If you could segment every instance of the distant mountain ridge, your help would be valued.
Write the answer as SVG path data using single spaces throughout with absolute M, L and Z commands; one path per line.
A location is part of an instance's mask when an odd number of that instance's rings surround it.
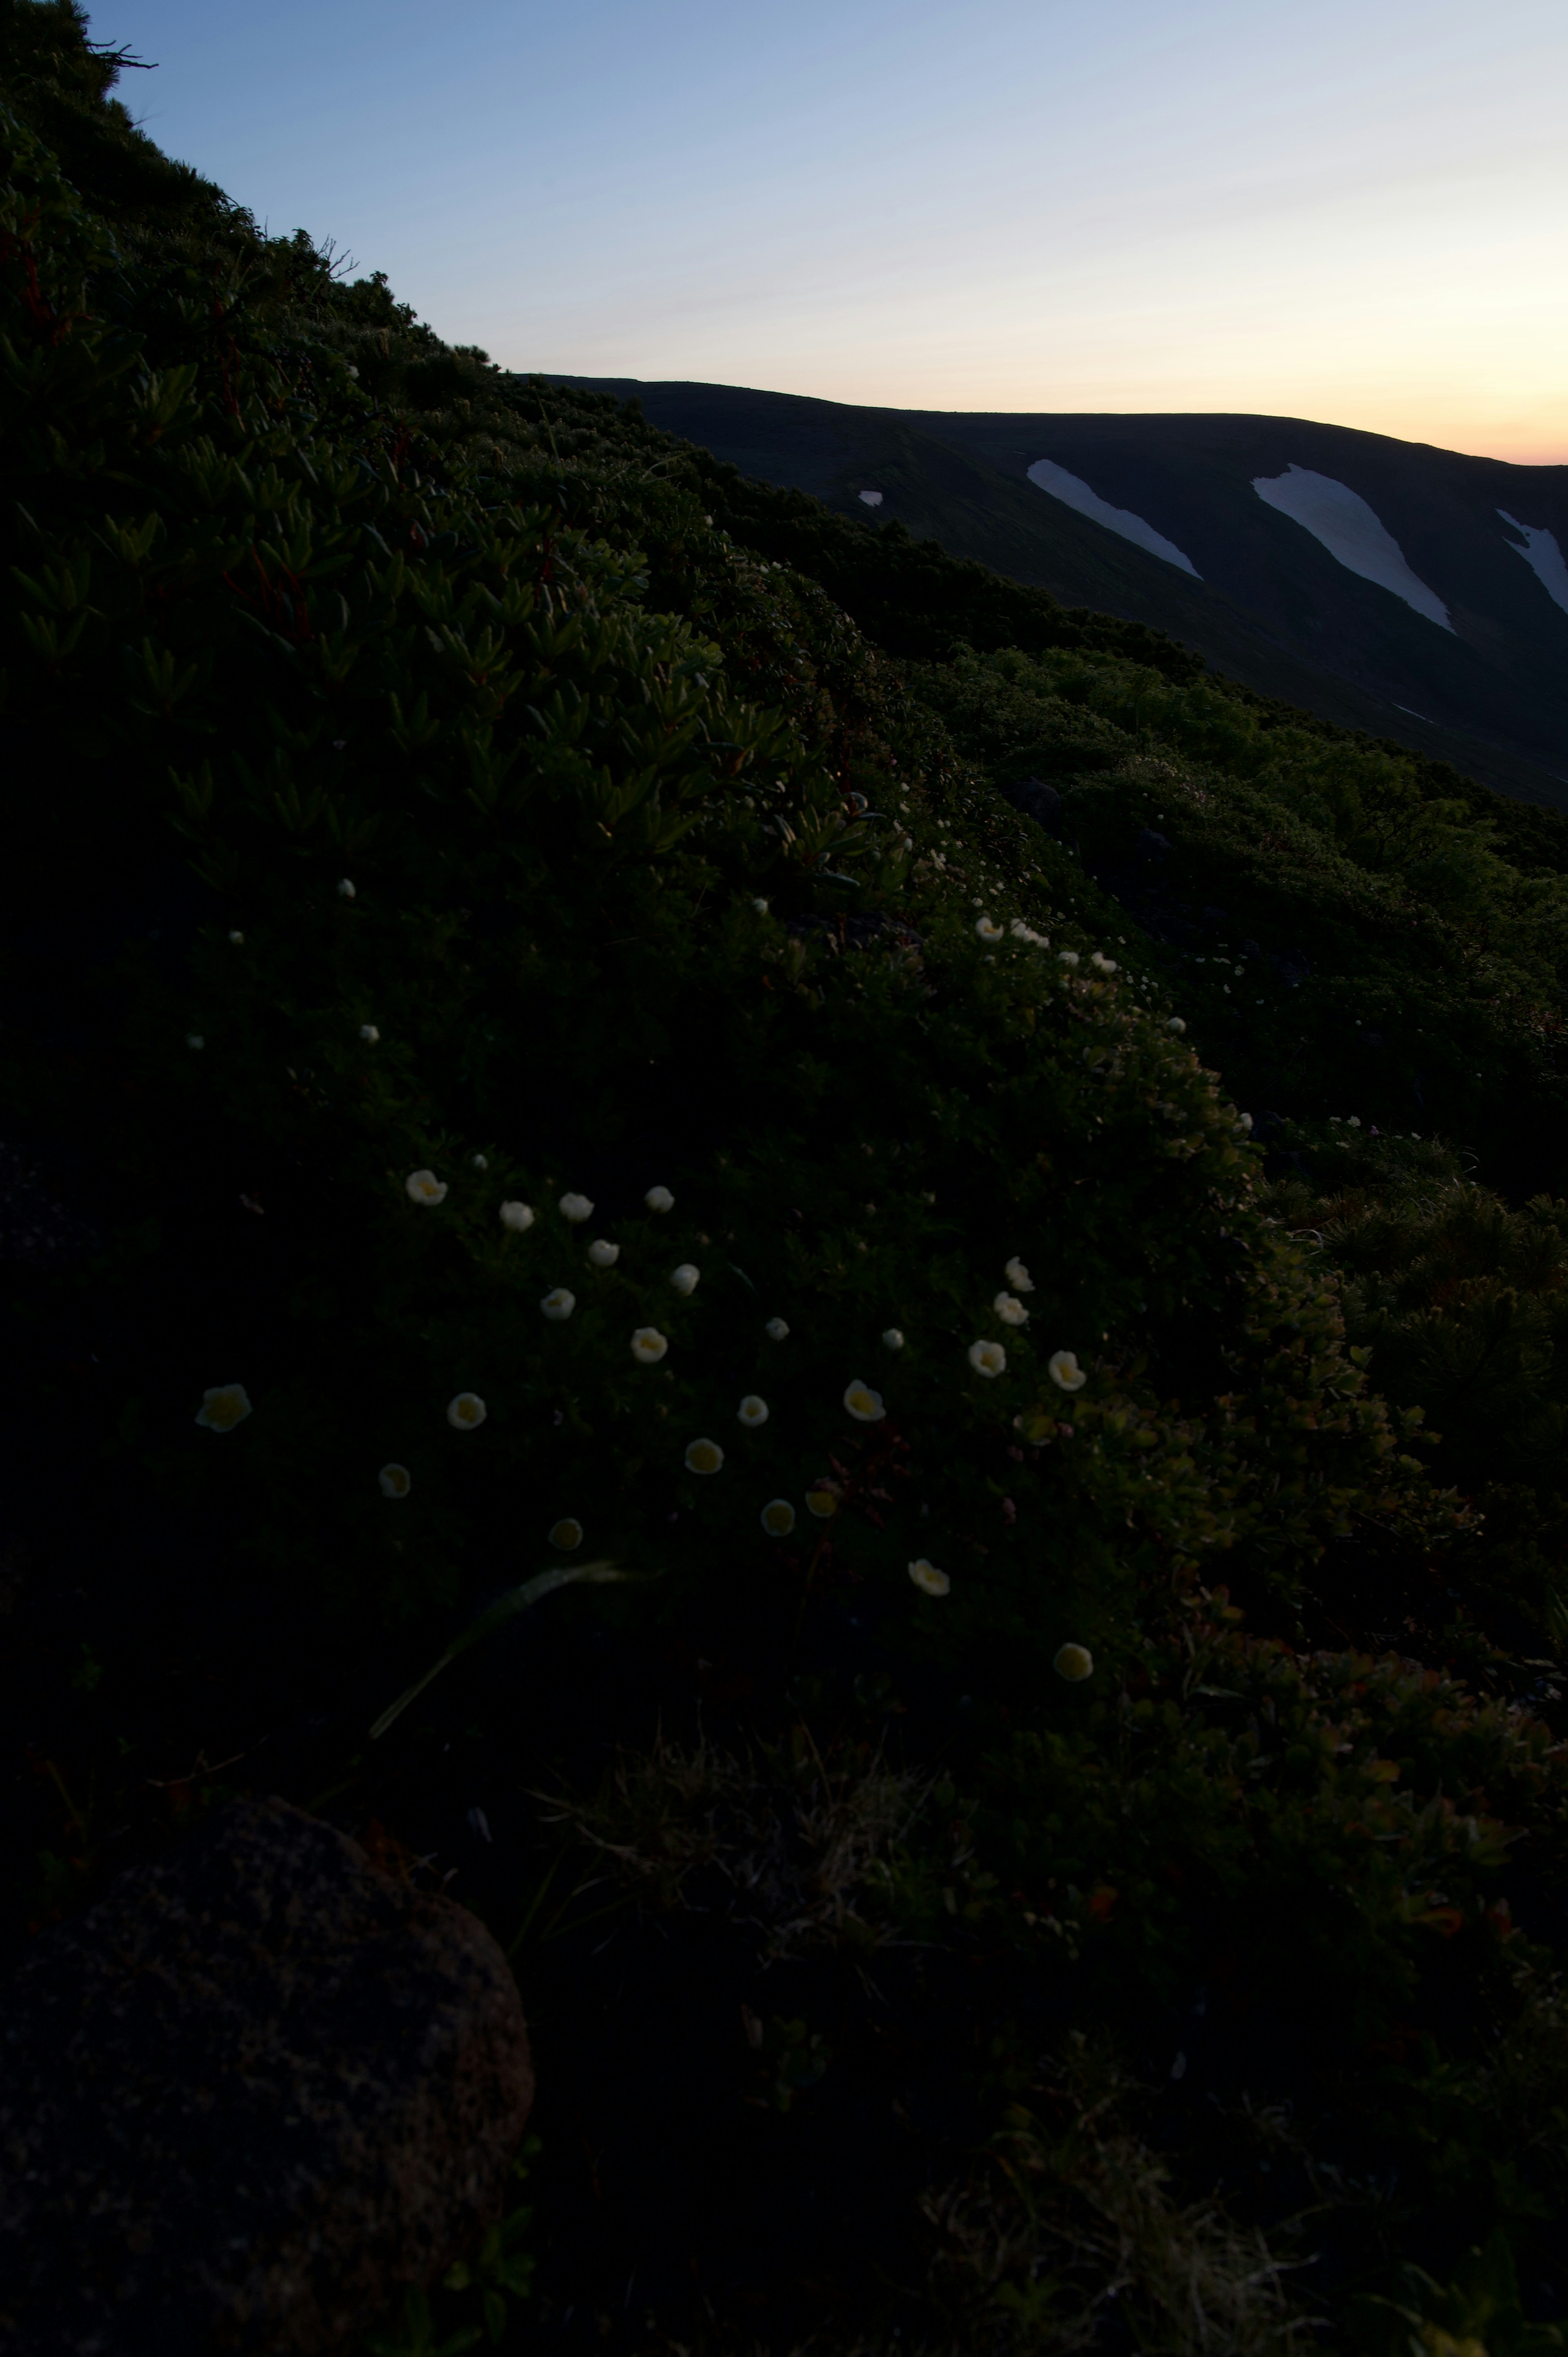
M 1246 686 L 1447 761 L 1515 798 L 1568 807 L 1568 466 L 1517 466 L 1313 421 L 1253 415 L 955 413 L 874 409 L 733 386 L 555 375 L 547 381 L 638 398 L 650 423 L 700 445 L 753 477 L 805 490 L 876 531 L 897 526 L 1077 605 L 1121 614 L 1168 632 Z

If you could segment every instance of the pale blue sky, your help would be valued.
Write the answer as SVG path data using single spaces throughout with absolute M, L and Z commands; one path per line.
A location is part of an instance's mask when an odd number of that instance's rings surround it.
M 1507 457 L 1568 461 L 1568 8 L 1544 0 L 97 0 L 91 30 L 159 63 L 122 88 L 150 133 L 280 230 L 333 236 L 453 340 L 479 342 L 511 367 L 747 383 L 853 401 L 946 408 L 1258 411 L 1309 416 Z

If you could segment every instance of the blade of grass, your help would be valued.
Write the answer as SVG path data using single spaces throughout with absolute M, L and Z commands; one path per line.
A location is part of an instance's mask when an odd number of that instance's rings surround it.
M 509 1590 L 482 1612 L 416 1683 L 404 1692 L 378 1719 L 370 1729 L 371 1739 L 377 1739 L 453 1660 L 478 1641 L 560 1587 L 577 1582 L 600 1584 L 648 1576 L 624 1572 L 605 1558 L 582 1565 L 553 1568 Z

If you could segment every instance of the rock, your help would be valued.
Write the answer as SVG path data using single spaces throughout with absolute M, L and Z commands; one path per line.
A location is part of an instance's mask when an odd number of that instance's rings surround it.
M 168 1857 L 127 1870 L 91 1910 L 40 1937 L 13 1975 L 0 2005 L 0 2351 L 19 2357 L 169 2357 L 338 2351 L 400 2301 L 403 2287 L 426 2284 L 498 2216 L 533 2092 L 521 2006 L 503 1955 L 483 1925 L 454 1902 L 392 1880 L 338 1831 L 277 1799 L 226 1805 Z
M 1030 777 L 1002 788 L 1005 799 L 1053 835 L 1059 836 L 1062 830 L 1064 809 L 1062 797 L 1058 788 L 1037 777 Z

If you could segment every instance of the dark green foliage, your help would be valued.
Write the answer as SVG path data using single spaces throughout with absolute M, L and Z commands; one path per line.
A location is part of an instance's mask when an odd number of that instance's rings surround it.
M 1494 1182 L 1526 1191 L 1553 1184 L 1566 1155 L 1564 982 L 1568 977 L 1568 894 L 1550 813 L 1538 813 L 1528 870 L 1506 857 L 1499 838 L 1508 806 L 1455 791 L 1402 754 L 1265 713 L 1209 679 L 1173 684 L 1148 669 L 1091 656 L 1004 654 L 921 669 L 918 685 L 969 752 L 993 764 L 1002 780 L 1048 773 L 1063 797 L 1063 840 L 1075 857 L 1153 935 L 1155 969 L 1242 1103 L 1258 1114 L 1358 1116 L 1363 1123 L 1455 1136 L 1484 1152 Z
M 553 2020 L 546 2088 L 589 2068 L 569 2026 L 608 1910 L 678 1943 L 636 2001 L 715 1980 L 745 2053 L 690 2017 L 703 2088 L 665 2131 L 743 2236 L 777 2234 L 768 2190 L 836 2166 L 867 2204 L 843 2330 L 1005 2331 L 996 2347 L 1040 2347 L 1093 2253 L 1137 2244 L 1142 2345 L 1184 2346 L 1158 2247 L 1183 2252 L 1240 2349 L 1273 2345 L 1292 2203 L 1322 2201 L 1325 2299 L 1502 2224 L 1540 2276 L 1564 2177 L 1563 2057 L 1527 2092 L 1509 2056 L 1552 2014 L 1564 1777 L 1488 1620 L 1384 1607 L 1461 1576 L 1560 1652 L 1562 1204 L 1484 1195 L 1431 1140 L 1372 1141 L 1371 1122 L 1473 1137 L 1504 1185 L 1557 1155 L 1563 892 L 1558 839 L 1418 764 L 1234 694 L 1181 650 L 732 475 L 600 398 L 506 379 L 304 237 L 268 242 L 202 183 L 124 194 L 109 151 L 156 179 L 69 9 L 8 14 L 0 413 L 12 489 L 0 621 L 14 775 L 7 804 L 5 1102 L 81 1213 L 90 1247 L 14 1274 L 10 1418 L 66 1494 L 80 1467 L 200 1564 L 200 1663 L 220 1663 L 247 1728 L 305 1717 L 306 1661 L 343 1711 L 290 1788 L 364 1826 L 453 1804 L 480 1769 L 522 1806 L 553 1770 L 574 1839 L 613 1857 L 625 1894 L 590 1900 L 552 1833 L 520 1898 L 512 1848 L 478 1890 Z M 13 1932 L 107 1864 L 100 1797 L 149 1742 L 141 1701 L 177 1591 L 148 1572 L 131 1609 L 104 1585 L 64 1652 L 44 1607 L 16 1656 L 38 1680 L 40 1787 L 70 1821 Z M 578 1550 L 633 1575 L 530 1612 L 528 1652 L 476 1646 L 371 1750 L 364 1729 L 489 1600 Z M 604 2298 L 645 2225 L 593 2242 L 565 2174 L 540 2187 L 554 2242 Z M 1060 2059 L 1090 2033 L 1145 2085 L 1110 2164 L 1092 2095 Z M 725 1765 L 655 1734 L 703 1696 L 736 1722 Z M 1240 2118 L 1292 2122 L 1290 2171 L 1235 2173 Z M 1063 790 L 1067 842 L 1054 842 L 997 791 L 1033 773 Z M 143 1783 L 213 1792 L 209 1724 L 180 1695 L 199 1769 L 159 1760 Z M 1151 882 L 1122 853 L 1159 823 L 1172 867 Z M 1268 1166 L 1232 1100 L 1283 1114 Z M 244 1416 L 198 1422 L 204 1393 L 240 1385 Z M 1044 2072 L 1069 2125 L 1038 2128 Z M 1234 2227 L 1200 2207 L 1223 2180 Z

